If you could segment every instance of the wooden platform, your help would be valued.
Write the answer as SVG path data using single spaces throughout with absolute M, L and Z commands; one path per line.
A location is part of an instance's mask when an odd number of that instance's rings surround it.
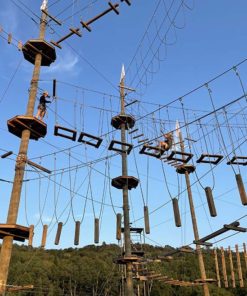
M 132 250 L 131 253 L 133 256 L 142 257 L 144 256 L 145 252 L 141 250 Z M 123 252 L 123 257 L 125 254 L 125 252 Z
M 122 115 L 120 114 L 118 115 L 113 117 L 111 121 L 111 125 L 116 129 L 121 129 L 121 125 L 124 124 L 125 124 L 125 129 L 128 130 L 133 128 L 135 124 L 135 120 L 133 116 L 125 114 L 126 115 Z
M 120 264 L 124 265 L 128 263 L 138 262 L 140 259 L 139 257 L 135 256 L 122 256 L 124 257 L 120 257 L 116 259 L 115 258 L 115 262 L 116 264 Z
M 137 228 L 139 227 L 130 227 L 130 233 L 136 233 L 141 234 L 144 230 L 144 228 L 139 228 L 141 227 Z M 122 227 L 121 230 L 122 233 L 124 233 L 124 227 Z
M 150 156 L 154 156 L 152 157 L 160 158 L 164 153 L 166 151 L 156 146 L 152 146 L 147 144 L 144 144 L 144 145 L 140 151 L 139 152 L 140 154 L 144 154 Z
M 200 156 L 200 158 L 195 162 L 200 163 L 207 163 L 216 165 L 217 164 L 223 159 L 223 155 L 215 154 L 207 154 L 205 153 Z
M 0 239 L 2 239 L 6 236 L 13 236 L 13 239 L 17 241 L 23 242 L 27 239 L 29 238 L 29 231 L 30 231 L 29 227 L 27 227 L 15 224 L 0 224 Z
M 180 162 L 184 163 L 188 163 L 191 159 L 193 156 L 193 154 L 185 152 L 175 151 L 176 150 L 172 151 L 170 155 L 167 158 L 168 162 L 169 161 L 171 160 Z
M 24 44 L 22 48 L 23 54 L 25 59 L 31 63 L 34 64 L 37 53 L 41 53 L 42 57 L 41 66 L 50 66 L 50 64 L 56 60 L 56 52 L 54 46 L 53 46 L 44 40 L 38 39 L 31 39 Z
M 108 148 L 108 150 L 110 150 L 122 153 L 127 153 L 129 155 L 133 147 L 133 145 L 128 143 L 124 143 L 120 141 L 114 140 L 112 140 Z M 126 147 L 128 149 L 126 149 L 122 147 Z M 118 146 L 114 145 L 117 144 Z M 118 148 L 119 147 L 121 148 Z
M 38 140 L 40 138 L 45 136 L 47 132 L 47 125 L 42 121 L 33 116 L 17 115 L 7 121 L 8 129 L 9 132 L 20 138 L 21 138 L 22 132 L 22 131 L 26 129 L 30 130 L 30 139 Z
M 190 164 L 182 164 L 184 165 L 180 165 L 176 168 L 176 172 L 179 174 L 185 174 L 187 172 L 189 174 L 194 172 L 195 170 L 195 166 L 194 166 Z
M 58 136 L 69 139 L 73 141 L 77 140 L 76 139 L 77 134 L 76 130 L 67 128 L 68 127 L 64 127 L 59 125 L 55 125 L 54 128 L 54 135 L 57 136 Z M 60 130 L 67 132 L 65 133 L 61 133 Z
M 136 178 L 132 176 L 120 176 L 113 179 L 112 180 L 111 185 L 116 188 L 118 189 L 122 189 L 127 185 L 129 190 L 130 190 L 137 187 L 139 183 L 139 180 Z

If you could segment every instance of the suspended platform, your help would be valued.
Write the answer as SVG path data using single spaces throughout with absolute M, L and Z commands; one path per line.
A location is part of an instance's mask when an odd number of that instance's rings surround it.
M 133 147 L 133 145 L 128 143 L 124 143 L 120 141 L 112 140 L 108 148 L 108 150 L 110 150 L 122 153 L 127 153 L 129 155 Z M 128 149 L 124 149 L 125 146 Z M 116 146 L 117 145 L 119 146 Z
M 0 224 L 0 239 L 2 239 L 6 236 L 12 236 L 14 240 L 18 241 L 23 242 L 27 239 L 29 239 L 29 235 L 30 229 L 31 228 L 15 224 Z
M 144 228 L 132 227 L 130 227 L 130 233 L 136 233 L 141 234 L 144 230 Z M 124 233 L 124 227 L 122 227 L 121 230 L 122 233 Z
M 140 251 L 136 250 L 132 250 L 131 253 L 131 255 L 137 257 L 135 256 L 139 257 L 143 257 L 145 253 L 144 251 L 138 250 Z M 125 252 L 122 253 L 124 257 L 125 253 Z
M 247 164 L 247 156 L 234 156 L 231 160 L 227 162 L 227 165 L 241 165 L 246 166 Z
M 136 256 L 122 256 L 124 257 L 120 257 L 116 259 L 115 258 L 115 263 L 118 264 L 124 265 L 128 263 L 132 263 L 137 262 L 141 259 L 140 258 Z
M 111 185 L 116 188 L 118 189 L 122 189 L 127 185 L 129 190 L 130 190 L 137 187 L 139 183 L 139 180 L 136 178 L 132 176 L 120 176 L 113 179 L 112 180 Z
M 191 159 L 193 156 L 193 154 L 185 152 L 175 151 L 176 150 L 172 151 L 170 155 L 167 158 L 168 161 L 173 160 L 171 161 L 176 161 L 184 163 L 188 163 Z
M 21 138 L 22 134 L 22 131 L 27 129 L 30 130 L 30 139 L 38 140 L 40 138 L 45 136 L 47 132 L 47 125 L 42 121 L 33 116 L 17 115 L 7 121 L 8 129 L 9 132 L 20 138 Z
M 36 55 L 39 53 L 42 55 L 41 66 L 48 66 L 56 60 L 56 52 L 54 47 L 50 44 L 44 40 L 40 39 L 31 39 L 24 44 L 22 48 L 23 54 L 25 59 L 31 63 L 34 64 Z
M 216 165 L 223 159 L 223 155 L 215 154 L 202 154 L 198 160 L 195 162 L 200 163 L 207 163 Z
M 111 121 L 111 125 L 116 129 L 121 129 L 122 124 L 125 124 L 125 129 L 128 130 L 133 128 L 135 124 L 135 120 L 133 116 L 125 114 L 126 115 L 122 115 L 120 114 L 118 115 L 113 117 Z
M 195 170 L 195 166 L 194 166 L 190 164 L 181 164 L 183 165 L 179 165 L 176 169 L 176 172 L 179 174 L 183 174 L 187 173 L 189 174 L 194 172 Z
M 154 156 L 152 157 L 160 158 L 164 153 L 166 151 L 156 146 L 153 146 L 145 144 L 144 145 L 140 151 L 140 152 L 138 153 L 147 155 L 149 156 Z

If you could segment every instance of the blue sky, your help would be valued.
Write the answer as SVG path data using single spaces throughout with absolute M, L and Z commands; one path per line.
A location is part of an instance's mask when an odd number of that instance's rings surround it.
M 42 232 L 42 224 L 49 224 L 48 248 L 54 248 L 56 224 L 60 221 L 65 224 L 62 234 L 60 248 L 73 246 L 75 221 L 82 220 L 80 246 L 93 243 L 93 217 L 100 217 L 100 242 L 115 242 L 115 212 L 121 212 L 122 199 L 121 192 L 109 186 L 110 179 L 121 174 L 121 157 L 117 156 L 104 160 L 112 154 L 107 148 L 112 139 L 120 140 L 120 133 L 112 130 L 110 123 L 111 117 L 119 112 L 118 87 L 122 63 L 126 70 L 126 84 L 137 91 L 126 96 L 127 102 L 139 100 L 126 110 L 137 119 L 136 125 L 146 138 L 153 139 L 160 136 L 163 131 L 174 130 L 177 119 L 182 126 L 185 122 L 196 121 L 182 130 L 184 138 L 187 131 L 196 142 L 190 142 L 195 161 L 205 151 L 227 155 L 246 155 L 246 103 L 244 99 L 221 110 L 204 118 L 200 122 L 195 120 L 213 110 L 207 88 L 203 87 L 184 97 L 187 93 L 246 59 L 247 45 L 245 41 L 246 1 L 183 1 L 133 1 L 131 6 L 121 2 L 118 16 L 112 12 L 91 25 L 92 32 L 82 31 L 82 38 L 74 36 L 62 43 L 62 50 L 56 49 L 57 61 L 48 68 L 42 68 L 37 99 L 44 88 L 52 93 L 52 79 L 57 78 L 57 114 L 54 100 L 49 107 L 47 119 L 48 133 L 44 139 L 37 142 L 30 141 L 28 157 L 54 171 L 51 177 L 27 167 L 21 200 L 18 223 L 24 225 L 35 224 L 34 246 L 39 246 Z M 162 169 L 160 160 L 139 154 L 140 148 L 135 148 L 128 160 L 129 174 L 140 178 L 141 186 L 130 192 L 130 216 L 134 226 L 143 227 L 143 204 L 149 205 L 151 231 L 146 239 L 147 243 L 176 246 L 191 244 L 193 237 L 187 196 L 184 192 L 185 182 L 170 165 L 165 164 Z M 12 182 L 14 172 L 14 162 L 19 146 L 19 139 L 8 133 L 6 121 L 16 115 L 25 113 L 33 66 L 23 59 L 22 53 L 15 46 L 20 39 L 24 43 L 31 38 L 38 38 L 37 18 L 40 14 L 40 1 L 14 0 L 3 2 L 0 14 L 0 24 L 3 29 L 0 40 L 1 59 L 0 100 L 2 115 L 0 130 L 1 138 L 0 152 L 12 150 L 16 155 L 1 160 L 0 178 Z M 201 237 L 246 214 L 246 209 L 241 204 L 236 187 L 234 172 L 240 172 L 246 184 L 246 167 L 228 166 L 226 159 L 211 172 L 212 166 L 205 164 L 197 165 L 197 175 L 191 176 L 192 187 L 198 221 L 199 232 Z M 46 41 L 57 40 L 68 33 L 70 27 L 81 27 L 80 20 L 86 21 L 108 8 L 107 1 L 50 1 L 49 13 L 64 22 L 60 27 L 51 22 L 46 34 Z M 236 73 L 232 70 L 209 84 L 214 105 L 218 108 L 244 95 Z M 103 145 L 98 149 L 52 135 L 55 123 L 77 130 L 77 136 L 82 131 L 103 138 Z M 0 219 L 5 222 L 12 183 L 1 182 L 2 197 Z M 212 185 L 218 216 L 212 219 L 209 215 L 203 188 Z M 177 229 L 174 224 L 171 197 L 179 197 L 182 227 Z M 226 246 L 244 242 L 246 234 L 239 234 L 216 244 Z M 245 61 L 237 69 L 245 87 L 247 65 Z M 181 96 L 183 101 L 177 101 L 153 113 L 158 107 L 165 105 Z M 13 44 L 8 46 L 6 33 L 13 33 Z M 128 134 L 128 142 L 138 145 L 137 140 Z M 240 221 L 242 226 L 246 225 L 246 218 Z M 221 130 L 217 126 L 217 120 L 222 124 Z M 186 141 L 186 150 L 191 149 Z M 63 14 L 59 13 L 69 6 Z M 103 160 L 95 163 L 98 158 Z M 102 199 L 105 205 L 101 207 Z

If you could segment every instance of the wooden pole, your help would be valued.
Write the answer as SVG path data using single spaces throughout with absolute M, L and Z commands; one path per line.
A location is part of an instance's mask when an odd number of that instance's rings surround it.
M 228 288 L 228 281 L 226 269 L 226 265 L 224 251 L 223 247 L 221 247 L 221 253 L 222 267 L 224 282 L 225 289 L 226 288 Z
M 30 137 L 30 130 L 24 129 L 22 133 L 18 156 L 17 157 L 15 167 L 15 173 L 9 206 L 9 209 L 7 219 L 7 224 L 16 224 L 17 219 L 18 215 L 19 206 L 25 166 L 27 158 L 27 153 Z M 12 253 L 13 241 L 13 236 L 4 236 L 0 256 L 0 295 L 5 293 L 9 269 L 10 261 Z M 28 116 L 33 116 L 33 112 L 34 110 L 40 71 L 42 57 L 42 53 L 36 53 L 35 59 L 33 73 L 32 77 L 26 114 Z M 40 28 L 39 39 L 45 40 L 44 39 L 46 27 L 46 15 L 42 12 L 40 23 Z
M 145 228 L 145 232 L 146 234 L 150 234 L 150 230 L 149 215 L 148 206 L 144 206 L 144 216 Z
M 34 225 L 30 225 L 29 230 L 29 239 L 28 246 L 31 247 L 32 247 L 33 242 L 34 230 Z
M 47 237 L 48 225 L 43 225 L 43 230 L 41 244 L 41 248 L 45 248 L 46 242 Z
M 235 288 L 236 288 L 235 276 L 233 264 L 232 254 L 230 246 L 229 245 L 228 250 L 230 265 L 231 275 L 232 287 Z
M 246 245 L 247 244 L 243 243 L 244 256 L 245 262 L 245 266 L 247 270 L 247 258 Z
M 240 257 L 237 243 L 235 246 L 237 261 L 238 274 L 239 280 L 239 284 L 241 288 L 244 287 L 243 277 L 242 275 L 242 271 Z
M 219 288 L 221 288 L 221 284 L 219 271 L 218 258 L 217 253 L 217 249 L 214 249 L 214 256 L 215 264 L 216 274 L 217 284 Z
M 193 228 L 194 235 L 195 241 L 199 241 L 199 234 L 198 229 L 197 222 L 194 205 L 191 187 L 189 174 L 186 170 L 185 175 L 185 177 L 188 195 L 190 210 Z M 198 256 L 199 266 L 200 271 L 202 280 L 206 281 L 206 275 L 203 257 L 202 252 L 200 245 L 196 245 L 196 251 Z M 181 131 L 179 129 L 179 140 L 182 154 L 183 152 L 184 154 L 184 143 Z M 210 295 L 208 286 L 207 282 L 203 286 L 204 292 L 204 296 L 208 296 Z
M 129 208 L 128 191 L 128 183 L 123 188 L 123 207 L 124 229 L 124 238 L 125 252 L 125 256 L 131 256 L 131 251 L 130 228 Z M 132 262 L 128 262 L 126 265 L 126 283 L 125 296 L 134 296 L 133 282 L 132 267 Z M 125 83 L 125 79 L 124 66 L 122 69 L 120 84 L 120 89 L 121 111 L 121 115 L 125 115 L 125 93 L 124 89 Z M 122 176 L 128 176 L 127 163 L 127 152 L 122 152 Z M 124 121 L 121 125 L 121 134 L 122 150 L 125 151 L 127 147 L 123 144 L 126 143 L 126 129 Z

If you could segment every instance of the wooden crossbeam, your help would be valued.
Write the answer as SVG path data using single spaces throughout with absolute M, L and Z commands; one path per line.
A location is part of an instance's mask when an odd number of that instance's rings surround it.
M 109 8 L 96 16 L 89 20 L 90 21 L 85 22 L 81 20 L 80 22 L 83 28 L 87 29 L 90 33 L 92 31 L 90 27 L 89 26 L 89 25 L 105 15 L 112 11 L 113 11 L 117 14 L 119 14 L 119 10 L 118 12 L 117 7 L 119 7 L 119 4 L 113 4 L 110 2 L 108 2 L 108 5 L 111 7 Z
M 54 42 L 56 41 L 51 41 L 52 44 L 57 47 L 61 49 L 62 48 L 59 44 L 63 41 L 67 39 L 73 35 L 75 34 L 80 37 L 82 36 L 80 32 L 80 28 L 70 28 L 70 30 L 71 32 L 66 35 L 58 40 L 59 41 Z
M 139 130 L 138 129 L 138 128 L 135 129 L 130 131 L 129 134 L 131 134 Z
M 47 173 L 50 174 L 53 172 L 40 165 L 29 160 L 25 161 L 30 165 L 34 167 Z
M 124 2 L 130 6 L 131 4 L 130 0 L 121 0 L 121 2 Z
M 137 102 L 139 101 L 137 100 L 135 100 L 125 105 L 125 107 L 127 107 L 131 105 L 136 103 Z M 134 90 L 133 89 L 133 91 L 134 91 Z
M 2 155 L 1 154 L 1 158 L 6 158 L 14 153 L 12 152 L 14 151 L 9 151 L 7 152 Z
M 45 14 L 52 20 L 56 23 L 61 26 L 63 24 L 61 22 L 54 17 L 49 14 L 46 10 L 42 9 L 41 11 Z
M 207 246 L 213 245 L 211 243 L 207 243 L 205 242 L 230 230 L 238 231 L 242 232 L 246 232 L 247 230 L 246 228 L 238 227 L 241 224 L 237 221 L 236 221 L 230 224 L 226 224 L 220 229 L 202 238 L 197 241 L 194 241 L 195 244 L 204 245 L 211 244 Z

